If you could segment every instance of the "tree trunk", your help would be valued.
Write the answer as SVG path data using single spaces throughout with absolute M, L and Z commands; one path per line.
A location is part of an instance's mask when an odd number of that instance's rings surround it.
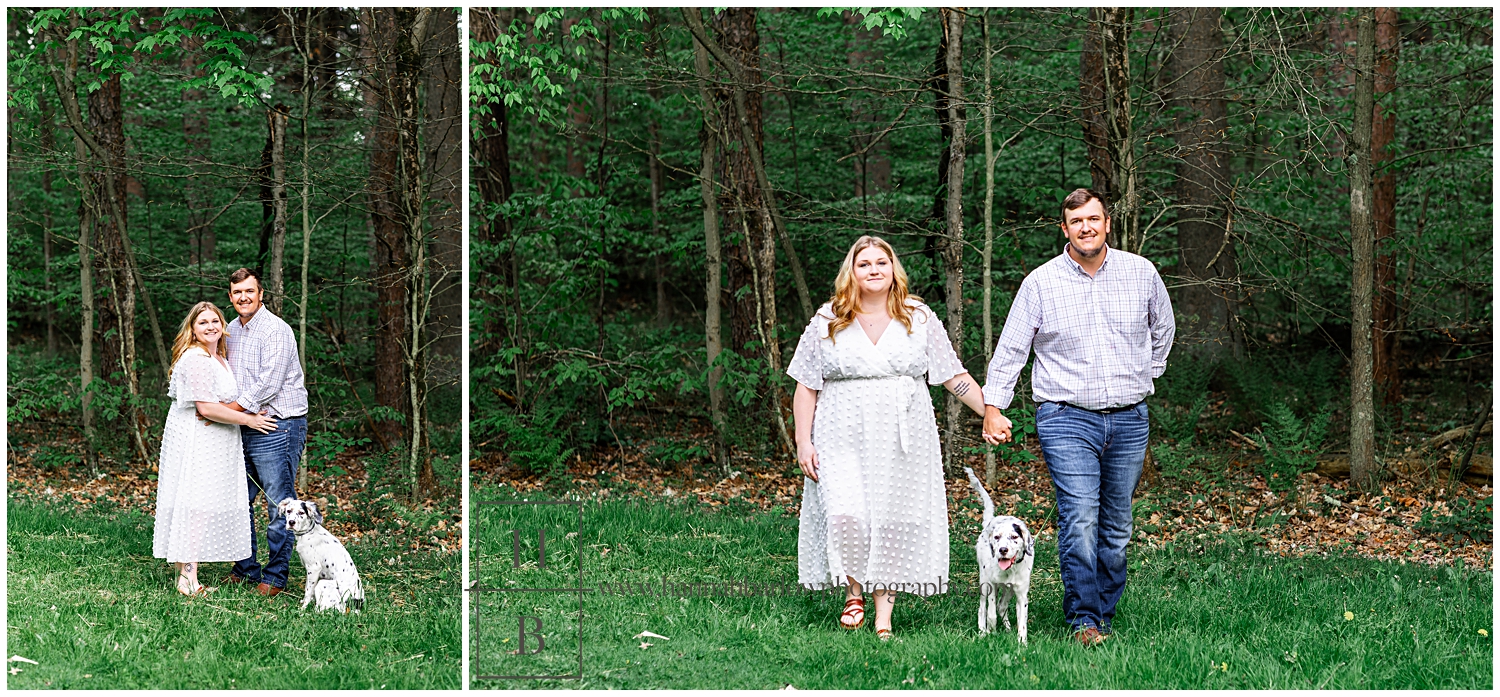
M 750 167 L 751 185 L 760 193 L 755 199 L 763 209 L 760 213 L 768 219 L 765 225 L 781 243 L 786 256 L 803 314 L 810 317 L 814 311 L 801 262 L 776 204 L 775 195 L 765 170 L 763 154 L 763 138 L 760 86 L 764 83 L 759 68 L 759 39 L 756 27 L 755 8 L 742 8 L 717 16 L 716 27 L 717 33 L 732 32 L 731 50 L 726 51 L 704 30 L 700 17 L 694 13 L 684 14 L 695 37 L 702 41 L 712 56 L 729 72 L 733 86 L 728 100 L 740 141 L 756 144 L 734 160 L 747 159 Z M 731 181 L 738 176 L 731 172 Z M 774 241 L 771 252 L 774 261 Z
M 1396 176 L 1394 170 L 1388 168 L 1393 156 L 1391 150 L 1395 134 L 1394 93 L 1399 45 L 1398 8 L 1375 8 L 1376 55 L 1374 85 L 1376 104 L 1372 131 L 1373 205 L 1376 249 L 1373 354 L 1374 387 L 1388 406 L 1401 401 L 1401 379 L 1399 367 L 1399 336 L 1396 332 L 1397 318 L 1394 242 L 1396 219 Z
M 947 144 L 949 150 L 945 212 L 946 233 L 942 253 L 946 281 L 947 327 L 948 338 L 961 359 L 964 354 L 963 340 L 963 260 L 964 242 L 962 196 L 966 143 L 966 116 L 963 107 L 962 32 L 965 14 L 945 8 L 940 10 L 947 39 L 945 61 L 946 83 L 948 91 L 947 108 L 951 136 Z M 945 466 L 952 461 L 954 442 L 962 417 L 960 402 L 951 394 L 947 394 L 945 409 L 947 425 L 943 449 Z
M 1092 173 L 1096 187 L 1103 183 L 1107 189 L 1098 190 L 1110 202 L 1112 245 L 1129 252 L 1139 253 L 1143 241 L 1137 229 L 1139 195 L 1137 191 L 1128 38 L 1133 12 L 1131 8 L 1091 8 L 1083 55 L 1085 119 L 1085 141 L 1089 144 Z M 1094 159 L 1101 145 L 1106 154 L 1102 161 Z
M 43 251 L 44 262 L 43 267 L 44 317 L 46 328 L 46 356 L 51 357 L 56 355 L 58 347 L 58 336 L 56 330 L 56 305 L 51 268 L 54 250 L 52 201 L 53 187 L 53 171 L 50 164 L 42 168 L 42 188 L 45 202 L 42 207 Z M 37 99 L 41 106 L 40 143 L 43 152 L 50 157 L 56 148 L 54 114 L 50 100 L 44 97 Z
M 310 209 L 311 195 L 308 122 L 310 115 L 310 98 L 313 87 L 311 65 L 312 44 L 311 8 L 304 8 L 302 60 L 302 81 L 301 85 L 302 103 L 300 124 L 302 155 L 301 218 L 303 235 L 299 285 L 300 293 L 298 331 L 298 354 L 303 376 L 308 375 L 308 355 L 306 347 L 309 288 L 309 280 L 311 229 Z M 309 467 L 303 466 L 298 469 L 297 489 L 306 489 Z M 290 11 L 285 10 L 289 22 L 296 21 Z M 301 462 L 306 462 L 306 446 L 305 442 Z
M 767 410 L 774 416 L 783 447 L 789 446 L 777 381 L 781 371 L 776 299 L 776 229 L 769 203 L 770 193 L 759 170 L 764 141 L 761 92 L 746 87 L 762 83 L 759 65 L 760 42 L 756 24 L 757 8 L 729 8 L 715 18 L 716 43 L 703 32 L 704 47 L 730 72 L 733 84 L 729 94 L 719 93 L 719 112 L 731 114 L 730 123 L 737 121 L 738 128 L 726 128 L 726 158 L 724 174 L 728 186 L 721 199 L 730 230 L 741 233 L 742 239 L 731 254 L 731 283 L 736 301 L 732 321 L 735 349 L 748 357 L 758 353 L 765 358 L 772 379 Z M 696 35 L 703 31 L 696 10 L 690 8 L 684 13 Z M 760 344 L 758 351 L 748 347 L 753 342 Z
M 434 285 L 435 296 L 432 321 L 434 370 L 441 368 L 442 382 L 460 380 L 462 349 L 463 264 L 461 183 L 464 124 L 462 118 L 461 90 L 463 82 L 459 52 L 458 12 L 451 10 L 435 10 L 431 21 L 434 25 L 425 44 L 426 65 L 424 72 L 426 107 L 425 143 L 433 235 L 432 272 L 442 277 Z
M 1373 217 L 1372 146 L 1374 90 L 1375 20 L 1372 8 L 1361 8 L 1358 15 L 1352 141 L 1349 154 L 1352 255 L 1352 342 L 1350 456 L 1352 482 L 1363 491 L 1373 491 L 1378 485 L 1375 458 L 1372 322 L 1374 279 L 1374 246 L 1375 224 Z
M 877 135 L 879 120 L 877 110 L 879 101 L 872 96 L 862 95 L 849 98 L 850 119 L 853 132 L 851 145 L 855 154 L 853 158 L 853 195 L 860 200 L 863 214 L 868 217 L 873 214 L 888 222 L 891 211 L 888 203 L 871 204 L 869 200 L 872 195 L 880 197 L 890 193 L 892 168 L 890 156 L 890 141 L 884 138 L 871 145 Z M 859 15 L 851 11 L 845 11 L 845 22 L 851 28 L 852 37 L 849 42 L 847 64 L 852 73 L 862 71 L 880 56 L 880 29 L 862 29 L 863 23 Z M 793 97 L 787 93 L 788 101 Z
M 710 73 L 708 52 L 702 44 L 695 41 L 695 66 L 702 108 L 703 125 L 700 131 L 702 162 L 699 176 L 703 213 L 706 265 L 705 302 L 705 328 L 711 420 L 715 436 L 713 457 L 722 472 L 729 472 L 731 464 L 727 447 L 724 390 L 720 383 L 724 371 L 716 365 L 722 349 L 722 328 L 721 311 L 723 288 L 721 272 L 722 258 L 715 175 L 718 170 L 717 154 L 719 145 L 723 140 L 721 120 L 716 111 L 716 104 L 706 84 Z M 694 7 L 684 11 L 698 12 Z
M 1193 280 L 1177 290 L 1173 305 L 1178 314 L 1188 318 L 1179 329 L 1179 336 L 1189 350 L 1205 356 L 1221 356 L 1226 350 L 1236 353 L 1232 324 L 1235 312 L 1231 286 L 1237 274 L 1235 247 L 1228 225 L 1228 155 L 1225 140 L 1228 125 L 1225 99 L 1224 36 L 1221 28 L 1222 8 L 1179 8 L 1171 24 L 1171 41 L 1176 47 L 1169 58 L 1167 69 L 1174 84 L 1170 105 L 1175 114 L 1178 156 L 1175 201 L 1182 206 L 1177 223 L 1181 275 Z
M 650 193 L 652 244 L 660 248 L 667 247 L 667 240 L 663 239 L 661 223 L 661 198 L 663 186 L 663 175 L 660 160 L 661 144 L 657 114 L 662 100 L 662 93 L 659 83 L 650 78 L 647 89 L 651 102 L 647 124 L 649 153 L 648 158 L 648 176 L 650 183 Z M 671 307 L 667 291 L 667 268 L 664 252 L 658 251 L 652 254 L 656 306 L 655 321 L 657 329 L 667 328 L 671 322 Z M 660 34 L 661 28 L 653 12 L 647 32 L 648 37 L 644 50 L 644 58 L 648 61 L 659 60 L 661 40 Z
M 983 113 L 983 136 L 985 148 L 984 242 L 981 269 L 983 288 L 982 310 L 983 316 L 983 354 L 988 360 L 995 347 L 992 316 L 993 262 L 993 214 L 995 154 L 992 141 L 994 97 L 992 89 L 992 67 L 994 56 L 992 52 L 989 28 L 989 8 L 984 11 L 981 28 L 983 41 L 984 80 Z M 993 448 L 987 447 L 985 451 L 985 484 L 988 489 L 994 489 L 996 473 L 996 457 Z
M 191 246 L 189 264 L 197 265 L 200 277 L 204 272 L 204 265 L 214 261 L 216 241 L 214 228 L 205 212 L 209 205 L 211 193 L 198 176 L 198 172 L 209 165 L 210 142 L 207 109 L 202 103 L 206 98 L 203 90 L 189 89 L 182 92 L 184 102 L 183 129 L 186 148 L 185 154 L 191 173 L 184 185 L 183 193 Z M 200 78 L 202 72 L 198 65 L 203 38 L 193 35 L 184 39 L 180 68 L 187 74 Z M 184 26 L 190 29 L 197 23 L 195 19 L 184 20 Z
M 401 115 L 411 107 L 401 101 L 409 96 L 406 81 L 414 76 L 403 73 L 400 61 L 394 56 L 401 34 L 396 8 L 373 8 L 365 10 L 367 75 L 365 96 L 367 105 L 376 115 L 371 141 L 370 179 L 368 184 L 375 251 L 372 278 L 376 294 L 376 314 L 374 367 L 375 399 L 377 404 L 403 414 L 409 413 L 410 405 L 403 348 L 409 330 L 405 311 L 407 300 L 406 283 L 410 262 L 406 246 L 407 223 L 401 199 Z M 397 429 L 403 443 L 410 423 L 403 427 L 393 419 L 381 426 Z
M 285 286 L 283 276 L 285 259 L 286 223 L 286 164 L 285 159 L 286 131 L 289 109 L 284 105 L 278 104 L 266 112 L 271 150 L 271 172 L 272 224 L 269 265 L 265 268 L 268 296 L 265 304 L 279 317 L 284 311 Z
M 80 374 L 81 418 L 86 460 L 91 472 L 98 473 L 98 458 L 97 437 L 95 432 L 92 389 L 95 374 L 93 352 L 94 344 L 96 296 L 94 285 L 93 237 L 94 217 L 87 199 L 88 195 L 87 189 L 80 189 L 78 252 L 79 256 L 81 321 L 80 334 Z M 81 138 L 75 136 L 75 156 L 80 182 L 85 180 L 88 150 Z

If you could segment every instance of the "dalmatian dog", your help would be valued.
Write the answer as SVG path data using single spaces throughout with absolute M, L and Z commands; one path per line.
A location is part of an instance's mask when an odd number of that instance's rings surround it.
M 1028 596 L 1034 555 L 1033 539 L 1024 521 L 1012 516 L 994 516 L 994 503 L 971 468 L 965 468 L 972 487 L 983 502 L 983 527 L 975 547 L 979 570 L 980 602 L 978 613 L 978 627 L 981 634 L 987 634 L 995 629 L 997 614 L 1009 630 L 1008 606 L 1011 599 L 1015 598 L 1019 641 L 1024 645 L 1027 641 Z
M 363 605 L 364 595 L 359 574 L 348 551 L 322 524 L 324 519 L 315 503 L 288 498 L 278 503 L 278 509 L 297 538 L 296 548 L 307 574 L 306 588 L 301 607 L 305 608 L 316 600 L 316 611 L 332 609 L 345 613 L 351 610 L 357 613 Z

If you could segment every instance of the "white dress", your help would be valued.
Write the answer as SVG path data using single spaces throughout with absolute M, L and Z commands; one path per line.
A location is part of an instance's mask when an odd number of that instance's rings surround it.
M 239 426 L 228 424 L 204 423 L 196 417 L 195 401 L 225 402 L 237 398 L 238 387 L 231 371 L 201 348 L 188 349 L 173 366 L 168 394 L 172 401 L 166 421 L 160 455 L 153 555 L 171 562 L 239 561 L 251 555 L 251 530 L 248 509 L 248 488 Z
M 805 478 L 798 541 L 800 585 L 815 589 L 843 586 L 851 576 L 867 590 L 891 589 L 925 596 L 946 591 L 949 572 L 948 518 L 939 439 L 928 384 L 937 385 L 965 372 L 940 321 L 927 306 L 912 300 L 912 333 L 894 317 L 877 343 L 871 341 L 856 320 L 831 339 L 826 336 L 833 314 L 829 303 L 820 308 L 805 330 L 787 373 L 801 384 L 819 392 L 812 428 L 812 441 L 818 456 L 820 482 Z

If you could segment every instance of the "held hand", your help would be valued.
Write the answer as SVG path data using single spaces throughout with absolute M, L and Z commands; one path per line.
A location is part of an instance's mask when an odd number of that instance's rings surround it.
M 250 419 L 245 425 L 262 433 L 268 434 L 276 430 L 277 426 L 276 421 L 272 418 L 263 414 L 257 414 L 250 417 Z
M 802 471 L 807 478 L 811 479 L 815 482 L 819 481 L 817 472 L 818 466 L 818 456 L 814 447 L 810 443 L 798 444 L 797 459 Z
M 998 445 L 1012 441 L 1012 423 L 999 409 L 991 407 L 986 409 L 986 413 L 983 424 L 983 437 L 986 442 L 992 445 Z

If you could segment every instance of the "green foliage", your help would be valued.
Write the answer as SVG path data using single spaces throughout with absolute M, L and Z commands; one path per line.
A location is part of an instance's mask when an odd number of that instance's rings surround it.
M 1267 409 L 1269 422 L 1262 424 L 1264 430 L 1253 436 L 1264 458 L 1258 470 L 1273 489 L 1285 490 L 1294 486 L 1297 476 L 1314 468 L 1317 457 L 1322 451 L 1330 416 L 1328 411 L 1319 412 L 1307 419 L 1297 416 L 1293 410 L 1281 402 L 1274 402 Z
M 1246 423 L 1254 423 L 1251 417 L 1270 418 L 1272 409 L 1279 404 L 1302 416 L 1331 411 L 1348 398 L 1347 380 L 1344 361 L 1336 352 L 1324 351 L 1300 354 L 1271 351 L 1224 364 L 1232 384 L 1232 397 Z
M 1419 531 L 1432 534 L 1454 536 L 1463 535 L 1475 541 L 1488 542 L 1492 539 L 1494 523 L 1493 496 L 1475 500 L 1463 497 L 1456 497 L 1446 502 L 1447 511 L 1441 513 L 1434 508 L 1427 508 L 1414 527 Z
M 1161 378 L 1157 380 L 1156 399 L 1148 412 L 1154 422 L 1154 432 L 1175 442 L 1191 442 L 1209 400 L 1209 383 L 1218 365 L 1206 359 L 1190 355 L 1184 358 L 1172 360 Z
M 703 441 L 691 439 L 669 439 L 659 441 L 650 449 L 648 456 L 651 461 L 666 468 L 677 468 L 688 462 L 701 462 L 712 456 L 708 448 Z
M 878 8 L 820 8 L 817 16 L 821 18 L 846 12 L 850 12 L 862 19 L 861 28 L 867 30 L 878 28 L 896 40 L 904 39 L 909 33 L 908 26 L 919 21 L 925 8 L 914 7 Z
M 471 422 L 471 432 L 486 433 L 498 432 L 503 438 L 503 448 L 510 460 L 524 470 L 554 479 L 567 469 L 567 460 L 575 451 L 575 447 L 566 447 L 567 440 L 558 427 L 565 414 L 562 408 L 550 408 L 530 415 L 498 410 L 485 417 L 474 418 Z
M 361 447 L 371 442 L 369 438 L 347 436 L 335 430 L 322 430 L 314 433 L 306 440 L 307 465 L 313 470 L 332 476 L 343 476 L 348 473 L 341 467 L 331 464 L 348 449 Z

